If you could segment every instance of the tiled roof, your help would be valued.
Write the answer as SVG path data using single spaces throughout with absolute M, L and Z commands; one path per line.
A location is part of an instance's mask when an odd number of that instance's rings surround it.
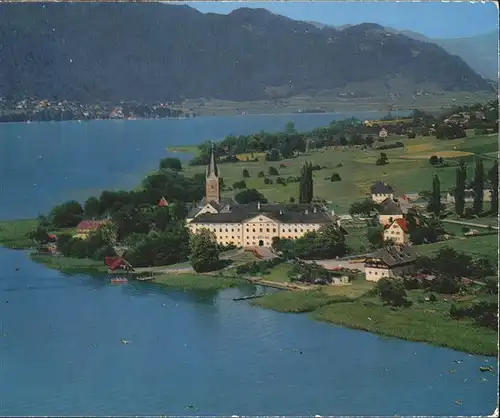
M 91 230 L 95 230 L 109 222 L 108 220 L 83 220 L 77 225 L 76 230 L 79 231 Z
M 403 214 L 402 210 L 401 209 L 391 198 L 387 198 L 380 204 L 378 209 L 378 213 L 382 215 L 399 215 Z
M 389 267 L 396 267 L 403 264 L 407 264 L 415 261 L 416 258 L 414 249 L 409 246 L 402 246 L 394 245 L 396 246 L 387 247 L 376 251 L 371 258 L 374 259 L 378 259 L 382 261 Z
M 372 194 L 389 194 L 394 192 L 393 188 L 389 185 L 388 184 L 381 181 L 377 181 L 372 185 L 370 189 Z
M 286 205 L 278 204 L 262 204 L 259 211 L 258 204 L 252 204 L 245 205 L 235 205 L 231 209 L 230 213 L 207 214 L 202 214 L 194 219 L 191 223 L 239 223 L 252 218 L 260 214 L 271 218 L 279 222 L 286 223 L 329 223 L 336 221 L 337 217 L 321 211 L 314 212 L 314 209 L 302 210 L 299 206 L 296 211 L 288 209 Z M 311 205 L 304 206 L 311 208 Z
M 113 257 L 109 256 L 105 256 L 105 263 L 108 268 L 113 271 L 120 267 L 132 269 L 132 267 L 126 260 L 121 257 L 117 256 Z
M 389 228 L 395 223 L 399 225 L 404 232 L 408 232 L 408 221 L 402 218 L 398 218 L 394 220 L 393 223 L 384 225 L 384 229 L 388 229 Z
M 159 201 L 157 205 L 159 207 L 163 207 L 168 206 L 168 202 L 163 196 Z

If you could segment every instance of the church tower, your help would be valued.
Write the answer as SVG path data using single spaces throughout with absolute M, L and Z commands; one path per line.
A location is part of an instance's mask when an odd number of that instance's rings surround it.
M 211 201 L 215 201 L 216 203 L 220 203 L 220 194 L 219 175 L 219 171 L 215 161 L 215 154 L 214 145 L 212 144 L 210 155 L 209 163 L 207 167 L 206 174 L 206 186 L 205 199 L 207 203 Z

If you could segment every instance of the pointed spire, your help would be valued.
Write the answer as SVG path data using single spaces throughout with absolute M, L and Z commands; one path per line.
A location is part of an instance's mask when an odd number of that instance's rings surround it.
M 209 164 L 208 164 L 206 176 L 209 177 L 211 176 L 218 177 L 218 173 L 219 174 L 217 165 L 215 161 L 215 145 L 213 141 L 212 144 L 210 154 Z

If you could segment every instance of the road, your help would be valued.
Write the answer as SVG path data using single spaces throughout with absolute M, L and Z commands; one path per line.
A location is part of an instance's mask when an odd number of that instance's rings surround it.
M 452 223 L 467 226 L 483 228 L 488 228 L 489 226 L 490 225 L 479 224 L 471 222 L 455 220 L 446 219 L 442 219 L 441 222 Z M 497 230 L 500 228 L 493 226 L 492 228 L 493 230 Z

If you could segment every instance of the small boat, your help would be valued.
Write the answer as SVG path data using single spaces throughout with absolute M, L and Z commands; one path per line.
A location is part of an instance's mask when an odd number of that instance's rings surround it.
M 121 340 L 122 344 L 130 344 L 130 341 L 123 339 Z
M 480 369 L 481 372 L 491 372 L 493 371 L 493 367 L 491 366 L 481 366 Z
M 111 281 L 111 283 L 127 283 L 128 281 L 128 279 L 126 278 L 112 278 Z
M 155 279 L 155 277 L 153 276 L 138 276 L 137 275 L 136 280 L 141 281 L 151 281 Z

